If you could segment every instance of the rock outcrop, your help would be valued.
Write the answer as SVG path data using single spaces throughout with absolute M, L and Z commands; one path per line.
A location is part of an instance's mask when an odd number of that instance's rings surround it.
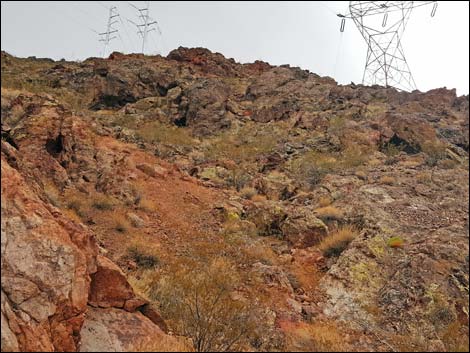
M 1 306 L 2 351 L 131 351 L 186 350 L 198 340 L 182 339 L 176 334 L 192 335 L 185 327 L 194 317 L 181 317 L 178 305 L 186 300 L 182 293 L 193 283 L 185 271 L 204 269 L 213 261 L 230 290 L 229 298 L 240 314 L 233 319 L 251 329 L 232 349 L 244 351 L 280 351 L 292 348 L 315 351 L 344 349 L 361 351 L 468 350 L 468 207 L 469 98 L 446 88 L 409 93 L 379 86 L 339 85 L 332 79 L 286 65 L 275 67 L 261 61 L 245 65 L 203 48 L 177 48 L 166 57 L 113 53 L 108 59 L 90 58 L 81 63 L 30 58 L 21 60 L 2 52 L 2 233 L 1 237 L 2 273 Z M 229 338 L 230 321 L 215 333 Z M 168 290 L 177 279 L 178 291 Z M 242 321 L 256 315 L 256 323 Z

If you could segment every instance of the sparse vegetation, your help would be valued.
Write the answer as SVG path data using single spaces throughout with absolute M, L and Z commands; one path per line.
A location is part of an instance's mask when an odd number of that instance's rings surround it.
M 156 202 L 152 200 L 145 198 L 141 198 L 138 204 L 138 209 L 141 210 L 148 212 L 154 212 L 158 207 Z
M 81 218 L 82 218 L 86 217 L 87 213 L 88 207 L 86 200 L 86 196 L 81 194 L 82 193 L 74 192 L 67 192 L 65 195 L 65 204 L 67 208 L 74 211 L 76 215 L 77 215 Z
M 282 121 L 276 125 L 272 125 L 265 128 L 261 128 L 248 123 L 243 126 L 236 132 L 230 131 L 225 132 L 210 140 L 205 151 L 206 158 L 210 160 L 218 160 L 227 158 L 238 163 L 242 162 L 253 161 L 258 157 L 272 152 L 275 148 L 279 140 L 286 136 L 287 132 Z
M 156 255 L 148 253 L 148 250 L 142 249 L 141 246 L 136 245 L 132 245 L 127 249 L 127 253 L 128 257 L 134 261 L 140 267 L 146 269 L 155 267 L 159 265 L 160 261 Z
M 115 211 L 110 213 L 110 219 L 113 229 L 121 233 L 125 233 L 129 230 L 130 226 L 130 225 L 126 217 L 122 214 L 119 212 Z
M 324 153 L 316 151 L 309 151 L 287 163 L 287 168 L 295 179 L 303 182 L 310 187 L 314 187 L 320 183 L 327 174 L 331 173 L 335 173 L 341 170 L 355 168 L 365 163 L 369 157 L 370 152 L 369 148 L 363 147 L 351 146 L 340 152 L 328 153 Z
M 109 210 L 113 210 L 115 206 L 115 201 L 110 197 L 106 195 L 100 194 L 96 194 L 92 199 L 91 203 L 92 207 L 98 210 L 104 211 Z
M 324 195 L 319 198 L 318 203 L 319 207 L 325 207 L 331 205 L 332 201 L 333 202 L 332 198 L 328 195 Z
M 325 237 L 320 243 L 318 247 L 326 257 L 338 257 L 347 247 L 352 240 L 358 235 L 358 231 L 355 227 L 348 225 L 342 227 Z
M 170 319 L 179 333 L 192 338 L 195 351 L 199 352 L 216 351 L 227 351 L 236 350 L 242 342 L 247 342 L 251 333 L 257 332 L 255 310 L 251 309 L 249 303 L 242 298 L 235 298 L 235 290 L 240 280 L 237 276 L 236 271 L 231 263 L 221 258 L 216 258 L 209 265 L 198 268 L 192 268 L 182 267 L 175 272 L 161 278 L 152 296 L 160 302 L 163 314 Z
M 251 187 L 245 187 L 239 191 L 242 196 L 243 197 L 247 199 L 252 199 L 256 194 L 257 196 L 257 191 L 255 188 Z
M 324 206 L 326 207 L 321 207 L 314 210 L 314 213 L 316 216 L 324 221 L 334 220 L 338 220 L 342 219 L 343 215 L 342 211 L 337 208 L 333 206 Z
M 387 242 L 387 245 L 392 248 L 400 248 L 404 246 L 405 242 L 403 238 L 398 236 L 394 236 L 394 237 L 389 238 Z
M 181 127 L 177 127 L 173 125 L 166 124 L 158 121 L 151 121 L 153 122 L 144 125 L 136 130 L 137 136 L 141 137 L 146 142 L 163 144 L 167 145 L 184 146 L 192 146 L 196 143 L 190 132 L 187 128 Z
M 95 58 L 79 63 L 14 58 L 2 52 L 2 168 L 12 188 L 6 189 L 5 216 L 14 215 L 7 248 L 15 251 L 7 259 L 9 306 L 19 315 L 35 308 L 19 303 L 15 287 L 39 288 L 41 293 L 77 276 L 93 277 L 89 294 L 86 288 L 58 303 L 54 296 L 44 297 L 46 307 L 57 307 L 58 318 L 65 318 L 70 299 L 86 306 L 88 294 L 99 295 L 99 273 L 93 274 L 96 251 L 121 267 L 135 293 L 150 302 L 131 313 L 138 300 L 125 302 L 125 316 L 135 319 L 122 324 L 122 336 L 133 350 L 188 350 L 187 345 L 170 344 L 176 337 L 196 351 L 278 351 L 433 350 L 468 351 L 468 256 L 464 233 L 469 225 L 464 213 L 468 198 L 468 139 L 461 134 L 468 129 L 468 97 L 457 97 L 446 89 L 409 93 L 363 85 L 336 85 L 330 77 L 320 77 L 297 68 L 275 68 L 261 62 L 242 66 L 200 49 L 179 48 L 170 57 L 114 54 L 110 60 Z M 139 346 L 132 346 L 132 331 L 138 324 L 139 310 L 170 333 L 150 342 L 145 334 Z M 30 255 L 17 252 L 24 248 L 33 254 L 30 260 L 46 265 L 50 259 L 66 262 L 64 266 L 39 267 L 39 272 L 53 270 L 51 277 L 35 273 L 37 266 L 21 267 L 16 262 Z M 55 346 L 83 343 L 66 336 L 54 341 L 55 325 L 50 326 L 42 343 L 53 342 Z M 29 342 L 30 323 L 25 322 L 22 333 L 10 327 L 20 346 Z M 110 280 L 106 295 L 121 294 Z M 24 235 L 39 248 L 23 246 Z M 25 185 L 19 193 L 14 185 Z
M 394 177 L 390 176 L 383 176 L 379 179 L 379 183 L 391 186 L 395 184 L 396 184 L 396 179 Z
M 439 161 L 445 159 L 447 155 L 446 152 L 446 145 L 443 143 L 439 141 L 427 141 L 422 145 L 422 150 L 427 156 L 426 160 L 426 164 L 431 167 L 433 167 L 437 165 Z

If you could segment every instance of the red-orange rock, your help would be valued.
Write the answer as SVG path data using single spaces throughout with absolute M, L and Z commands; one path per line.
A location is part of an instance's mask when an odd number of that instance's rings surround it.
M 134 298 L 134 293 L 124 274 L 119 267 L 110 260 L 98 254 L 97 259 L 97 271 L 92 275 L 92 279 L 88 301 L 90 305 L 104 308 L 113 307 L 123 308 L 126 301 Z

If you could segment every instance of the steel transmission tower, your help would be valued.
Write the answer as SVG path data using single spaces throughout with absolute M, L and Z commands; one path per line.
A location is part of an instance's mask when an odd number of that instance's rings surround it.
M 152 19 L 149 15 L 149 8 L 150 4 L 148 0 L 146 8 L 139 8 L 129 3 L 133 7 L 138 11 L 138 16 L 141 22 L 142 23 L 136 23 L 130 20 L 127 20 L 137 27 L 137 33 L 141 36 L 142 40 L 142 48 L 141 50 L 143 54 L 148 37 L 149 33 L 156 30 L 153 26 L 156 25 L 159 33 L 161 34 L 161 31 L 156 20 Z
M 101 40 L 99 41 L 104 42 L 103 53 L 103 57 L 107 56 L 106 55 L 106 50 L 111 40 L 112 40 L 118 37 L 114 36 L 111 35 L 118 32 L 118 30 L 113 27 L 118 21 L 114 19 L 120 15 L 117 13 L 117 9 L 114 5 L 109 8 L 109 12 L 106 32 L 100 33 L 98 34 L 104 38 L 99 39 Z
M 387 87 L 393 87 L 405 91 L 411 91 L 416 89 L 416 85 L 406 60 L 402 46 L 401 39 L 412 10 L 417 7 L 433 4 L 431 16 L 435 16 L 437 1 L 350 1 L 348 14 L 344 15 L 338 14 L 337 16 L 342 18 L 340 30 L 344 31 L 345 19 L 352 19 L 356 25 L 368 46 L 366 61 L 362 83 L 366 85 L 381 85 Z

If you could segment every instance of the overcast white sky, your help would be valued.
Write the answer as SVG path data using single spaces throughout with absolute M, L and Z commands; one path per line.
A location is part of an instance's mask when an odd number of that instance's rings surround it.
M 219 52 L 240 62 L 252 62 L 258 59 L 277 65 L 288 64 L 333 77 L 340 83 L 361 83 L 367 48 L 353 22 L 347 22 L 344 33 L 339 32 L 340 20 L 334 13 L 346 13 L 348 1 L 284 2 L 186 2 L 152 1 L 150 5 L 151 14 L 160 24 L 162 35 L 152 32 L 146 52 L 150 54 L 159 53 L 165 55 L 171 50 L 180 46 L 193 47 L 200 46 Z M 100 55 L 102 47 L 95 32 L 105 32 L 108 13 L 106 6 L 116 5 L 124 23 L 116 25 L 122 38 L 113 40 L 110 49 L 125 52 L 139 52 L 140 44 L 134 28 L 126 19 L 137 21 L 136 11 L 125 1 L 104 2 L 94 1 L 73 2 L 59 1 L 1 1 L 1 49 L 20 57 L 30 56 L 72 59 L 76 60 Z M 430 18 L 431 5 L 414 10 L 404 35 L 403 42 L 404 51 L 418 87 L 422 92 L 437 87 L 457 88 L 458 94 L 469 94 L 469 1 L 439 1 L 436 17 Z M 133 1 L 134 6 L 143 7 L 147 2 Z

